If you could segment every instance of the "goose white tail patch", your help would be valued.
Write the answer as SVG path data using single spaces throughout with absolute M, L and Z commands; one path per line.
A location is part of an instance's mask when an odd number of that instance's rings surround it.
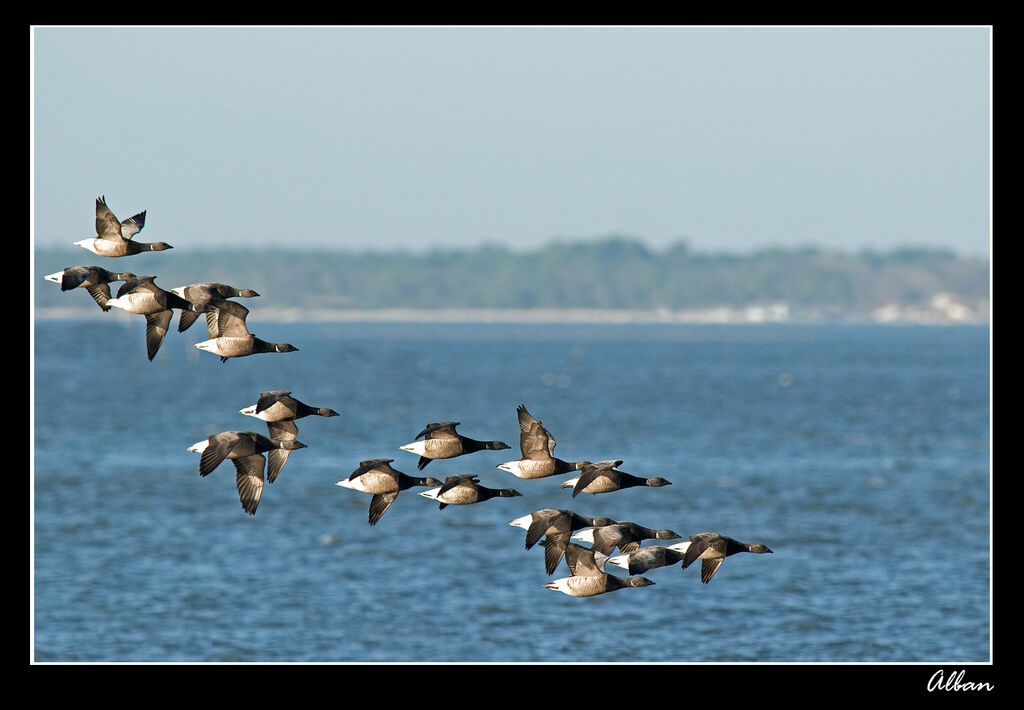
M 573 596 L 568 586 L 568 580 L 572 578 L 567 577 L 554 580 L 545 584 L 545 588 L 561 592 L 568 595 Z
M 239 410 L 239 413 L 250 416 L 256 417 L 260 416 L 256 414 L 256 406 L 255 404 L 248 407 Z
M 430 499 L 436 500 L 441 487 L 436 487 L 419 493 L 420 495 Z
M 628 562 L 629 555 L 621 554 L 623 555 L 618 555 L 608 558 L 607 563 L 628 570 L 629 565 Z
M 370 493 L 372 492 L 367 490 L 363 477 L 358 477 L 354 480 L 350 480 L 347 478 L 339 480 L 336 485 L 365 493 Z
M 520 527 L 518 528 L 528 529 L 532 521 L 532 515 L 528 514 L 519 518 L 514 519 L 508 522 L 509 526 Z
M 63 276 L 64 271 L 60 271 L 55 273 L 44 276 L 44 280 L 52 281 L 57 283 L 61 283 Z
M 685 552 L 691 544 L 691 541 L 687 540 L 687 541 L 682 542 L 671 545 L 668 546 L 668 549 L 674 550 L 680 552 Z
M 425 441 L 417 441 L 398 447 L 402 450 L 408 451 L 421 456 L 425 455 Z
M 594 527 L 589 527 L 579 530 L 576 534 L 572 535 L 571 539 L 578 540 L 593 544 L 594 542 Z
M 188 451 L 198 453 L 203 453 L 209 444 L 209 439 L 197 442 L 188 448 Z
M 521 478 L 523 477 L 522 462 L 520 461 L 512 461 L 497 465 L 497 468 L 508 472 L 516 476 Z
M 578 476 L 562 483 L 560 487 L 563 488 L 574 488 L 580 477 Z

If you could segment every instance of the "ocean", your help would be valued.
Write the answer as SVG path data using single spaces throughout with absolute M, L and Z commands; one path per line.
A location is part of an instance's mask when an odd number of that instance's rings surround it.
M 983 326 L 321 323 L 261 322 L 254 306 L 249 326 L 262 339 L 294 344 L 299 352 L 257 355 L 225 362 L 192 346 L 205 337 L 201 323 L 185 333 L 170 332 L 153 362 L 147 361 L 142 317 L 108 314 L 85 320 L 37 320 L 34 324 L 32 503 L 32 661 L 40 663 L 980 663 L 991 662 L 990 330 Z M 644 573 L 655 585 L 576 599 L 545 588 L 546 582 L 569 574 L 564 561 L 547 576 L 540 545 L 526 551 L 523 532 L 508 521 L 549 506 L 689 534 L 711 531 L 770 547 L 775 554 L 730 556 L 709 584 L 700 583 L 699 565 L 662 567 Z M 367 523 L 369 495 L 334 485 L 367 459 L 392 458 L 394 468 L 415 476 L 417 456 L 401 450 L 428 422 L 456 420 L 465 436 L 506 441 L 513 448 L 433 461 L 419 475 L 477 474 L 486 487 L 513 487 L 524 495 L 441 509 L 414 488 L 403 492 L 375 527 Z M 297 421 L 301 443 L 251 518 L 241 510 L 230 461 L 203 478 L 189 445 L 225 429 L 267 432 L 263 422 L 239 413 L 264 391 L 278 389 L 341 416 Z M 626 473 L 667 478 L 673 485 L 574 497 L 559 485 L 571 475 L 521 481 L 496 466 L 519 457 L 516 407 L 522 404 L 551 431 L 563 460 L 621 459 Z

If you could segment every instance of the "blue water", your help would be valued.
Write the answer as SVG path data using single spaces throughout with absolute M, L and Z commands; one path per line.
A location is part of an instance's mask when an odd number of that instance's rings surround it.
M 34 660 L 38 662 L 990 662 L 990 502 L 989 330 L 983 327 L 426 325 L 264 323 L 253 331 L 269 340 L 293 343 L 300 352 L 262 355 L 226 362 L 192 347 L 202 333 L 169 334 L 154 362 L 146 361 L 143 320 L 110 316 L 84 322 L 36 321 L 34 370 Z M 579 600 L 544 588 L 545 581 L 568 574 L 564 561 L 553 576 L 545 575 L 541 547 L 524 550 L 524 532 L 506 522 L 543 507 L 567 508 L 689 534 L 710 530 L 771 547 L 776 554 L 731 556 L 708 586 L 699 582 L 699 568 L 664 567 L 645 574 L 657 584 Z M 525 495 L 442 509 L 413 490 L 404 492 L 376 526 L 367 525 L 368 495 L 333 485 L 366 458 L 390 457 L 405 473 L 415 473 L 417 456 L 400 450 L 428 422 L 452 419 L 469 436 L 504 439 L 514 448 L 430 463 L 425 474 L 478 473 L 485 485 L 516 488 Z M 230 462 L 202 479 L 189 445 L 223 429 L 266 431 L 263 423 L 237 413 L 269 389 L 288 389 L 308 404 L 334 408 L 341 417 L 301 419 L 298 438 L 309 447 L 295 452 L 251 519 L 240 509 Z M 494 467 L 519 455 L 515 407 L 522 402 L 550 429 L 565 460 L 623 458 L 623 471 L 671 479 L 672 486 L 573 498 L 558 477 L 524 482 Z

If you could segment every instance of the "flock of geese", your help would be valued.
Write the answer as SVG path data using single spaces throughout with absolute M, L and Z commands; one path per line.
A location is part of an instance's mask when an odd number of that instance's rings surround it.
M 229 298 L 260 296 L 252 289 L 239 289 L 220 283 L 210 282 L 198 283 L 167 290 L 155 285 L 156 276 L 138 276 L 130 272 L 112 272 L 98 266 L 77 266 L 47 275 L 45 279 L 60 284 L 62 291 L 84 287 L 103 311 L 113 307 L 144 316 L 146 320 L 146 344 L 149 361 L 155 357 L 169 328 L 174 308 L 181 311 L 178 332 L 186 331 L 196 320 L 201 312 L 206 315 L 209 339 L 196 344 L 196 348 L 219 355 L 223 363 L 229 358 L 271 352 L 288 352 L 298 350 L 293 345 L 265 341 L 253 335 L 246 326 L 248 308 Z M 133 237 L 144 228 L 146 211 L 120 222 L 107 205 L 104 196 L 96 199 L 96 236 L 73 243 L 102 257 L 124 257 L 148 251 L 162 251 L 174 247 L 164 242 L 147 243 L 134 241 Z M 112 299 L 109 284 L 113 282 L 124 282 Z
M 672 540 L 684 537 L 669 529 L 650 529 L 630 521 L 584 516 L 567 509 L 545 508 L 511 520 L 508 524 L 526 530 L 525 547 L 528 551 L 539 542 L 544 550 L 545 573 L 552 575 L 563 557 L 571 575 L 547 583 L 545 587 L 575 597 L 588 597 L 627 588 L 655 584 L 641 573 L 680 562 L 683 570 L 701 560 L 701 581 L 708 584 L 726 557 L 742 552 L 773 553 L 765 544 L 747 544 L 713 532 L 698 533 L 672 545 L 640 546 L 643 540 Z M 70 267 L 43 277 L 60 285 L 62 292 L 83 287 L 104 312 L 114 307 L 146 317 L 146 347 L 151 362 L 169 329 L 174 309 L 180 310 L 178 332 L 184 332 L 204 313 L 210 338 L 194 347 L 219 355 L 222 361 L 261 353 L 297 351 L 295 346 L 264 341 L 251 334 L 246 325 L 248 309 L 232 299 L 258 297 L 258 292 L 209 281 L 165 290 L 155 284 L 156 277 L 109 271 L 99 266 Z M 193 444 L 188 450 L 200 454 L 199 474 L 206 477 L 227 458 L 236 468 L 236 486 L 243 511 L 254 516 L 266 481 L 274 483 L 292 451 L 307 447 L 297 439 L 296 420 L 309 416 L 338 417 L 333 409 L 308 406 L 284 390 L 262 392 L 255 404 L 238 411 L 266 422 L 267 436 L 253 431 L 225 431 Z M 596 495 L 638 487 L 663 487 L 671 483 L 660 477 L 644 478 L 619 471 L 622 460 L 568 462 L 554 456 L 555 441 L 547 429 L 521 405 L 517 408 L 521 458 L 496 466 L 524 480 L 579 473 L 560 485 L 572 489 L 573 499 L 581 492 Z M 477 504 L 493 498 L 522 496 L 516 489 L 482 487 L 476 474 L 453 475 L 443 479 L 408 475 L 392 467 L 393 458 L 363 460 L 351 474 L 336 485 L 371 495 L 368 523 L 375 526 L 402 491 L 415 487 L 427 487 L 420 495 L 446 506 Z M 146 211 L 119 222 L 102 197 L 96 200 L 96 237 L 73 243 L 103 257 L 120 257 L 173 248 L 164 242 L 143 243 L 132 238 L 144 228 Z M 435 459 L 450 459 L 480 451 L 511 449 L 505 442 L 472 439 L 457 432 L 460 421 L 432 422 L 400 449 L 418 455 L 419 472 Z M 630 577 L 605 572 L 606 564 L 625 569 Z M 110 283 L 124 282 L 112 298 Z

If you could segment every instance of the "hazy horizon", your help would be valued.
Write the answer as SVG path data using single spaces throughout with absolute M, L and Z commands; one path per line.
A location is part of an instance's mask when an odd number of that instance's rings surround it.
M 967 257 L 991 257 L 991 30 L 987 27 L 524 27 L 33 27 L 32 40 L 32 239 L 41 247 L 58 247 L 93 235 L 94 200 L 102 194 L 120 220 L 147 209 L 146 227 L 136 241 L 167 241 L 177 248 L 256 245 L 389 252 L 498 246 L 516 251 L 622 235 L 657 251 L 679 242 L 700 253 L 735 253 L 807 247 L 844 251 L 939 248 Z

